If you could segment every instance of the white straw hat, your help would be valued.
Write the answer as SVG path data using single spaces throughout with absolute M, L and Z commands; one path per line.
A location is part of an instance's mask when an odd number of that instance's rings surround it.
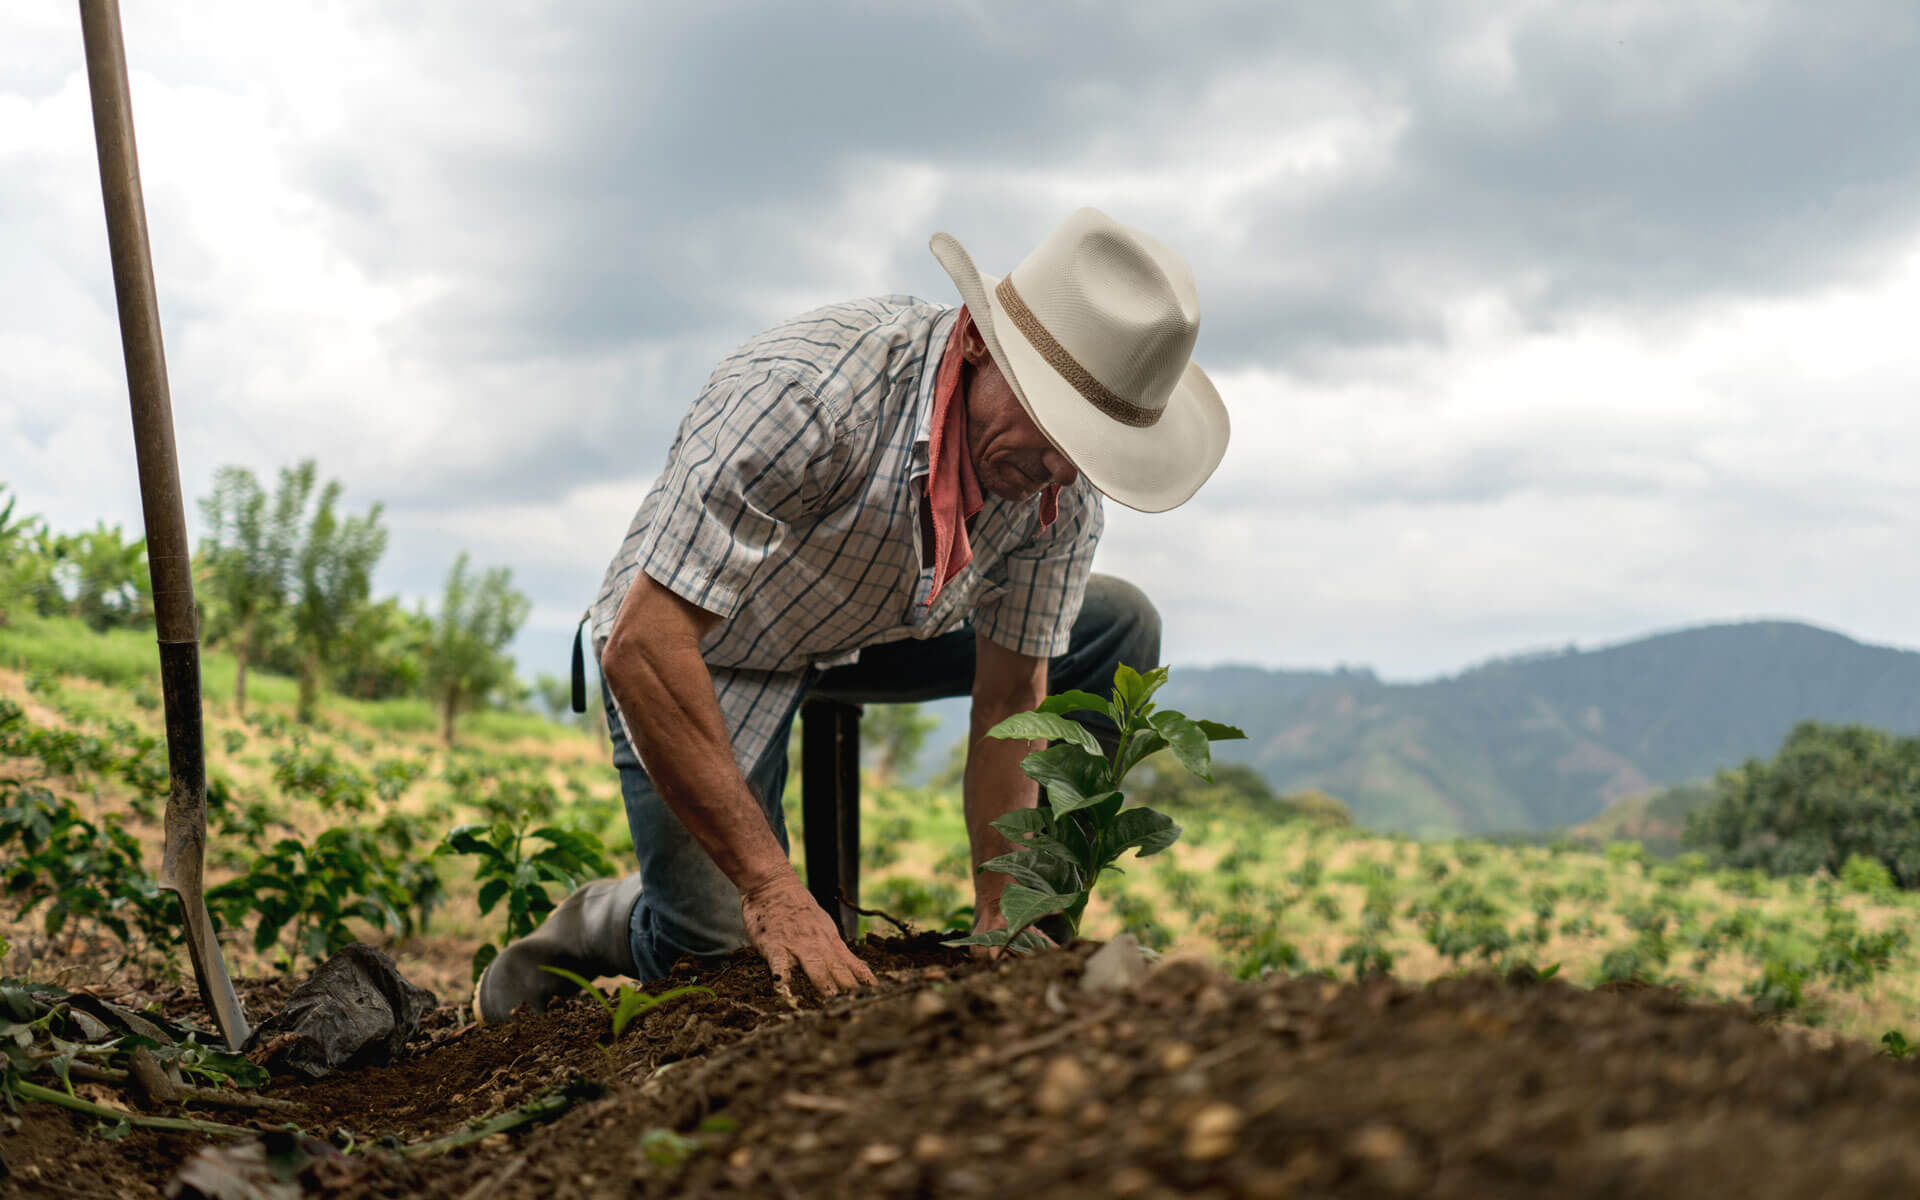
M 1169 510 L 1188 500 L 1217 467 L 1229 439 L 1226 408 L 1205 373 L 1189 359 L 1200 325 L 1197 294 L 1187 263 L 1160 242 L 1091 208 L 1079 209 L 1003 280 L 981 274 L 957 239 L 942 231 L 931 238 L 931 250 L 958 288 L 992 357 L 1034 422 L 1095 488 L 1123 505 L 1150 513 Z

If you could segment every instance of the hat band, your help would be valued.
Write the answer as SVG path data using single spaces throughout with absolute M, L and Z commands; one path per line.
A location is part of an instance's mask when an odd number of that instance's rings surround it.
M 1105 386 L 1056 341 L 1026 305 L 1013 286 L 1010 275 L 1001 280 L 995 290 L 995 296 L 1012 322 L 1044 360 L 1085 399 L 1104 414 L 1128 426 L 1145 428 L 1154 425 L 1162 416 L 1164 409 L 1142 407 L 1124 399 Z

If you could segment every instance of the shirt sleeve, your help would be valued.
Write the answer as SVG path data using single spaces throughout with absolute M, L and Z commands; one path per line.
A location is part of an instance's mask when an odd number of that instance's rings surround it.
M 973 615 L 975 629 L 995 644 L 1034 657 L 1051 658 L 1067 652 L 1071 630 L 1081 608 L 1096 547 L 1105 523 L 1098 493 L 1082 478 L 1062 493 L 1056 521 L 1041 530 L 1036 513 L 1035 532 L 990 570 L 988 582 L 1001 585 L 976 604 Z
M 656 510 L 635 556 L 640 570 L 687 601 L 725 619 L 732 618 L 751 591 L 756 574 L 778 557 L 796 522 L 820 508 L 837 473 L 837 461 L 844 449 L 834 437 L 834 421 L 826 406 L 799 381 L 782 372 L 770 371 L 708 384 L 681 424 L 664 474 L 656 484 Z

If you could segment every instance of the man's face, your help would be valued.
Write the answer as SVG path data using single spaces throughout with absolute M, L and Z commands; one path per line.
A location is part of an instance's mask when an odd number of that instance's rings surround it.
M 1077 478 L 1077 469 L 1051 443 L 1032 420 L 974 331 L 969 333 L 966 355 L 969 369 L 966 384 L 969 452 L 982 489 L 1001 499 L 1018 502 L 1030 499 L 1049 484 L 1069 485 Z

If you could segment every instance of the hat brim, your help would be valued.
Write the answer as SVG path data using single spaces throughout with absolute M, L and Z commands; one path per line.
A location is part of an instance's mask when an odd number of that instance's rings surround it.
M 1205 372 L 1189 361 L 1160 418 L 1153 426 L 1133 427 L 1115 421 L 1093 406 L 1050 366 L 1001 309 L 994 294 L 1000 278 L 981 274 L 959 242 L 947 233 L 937 233 L 930 248 L 960 292 L 991 355 L 1026 411 L 1048 438 L 1100 492 L 1123 505 L 1144 512 L 1165 512 L 1187 501 L 1218 467 L 1229 439 L 1230 427 L 1225 406 Z

